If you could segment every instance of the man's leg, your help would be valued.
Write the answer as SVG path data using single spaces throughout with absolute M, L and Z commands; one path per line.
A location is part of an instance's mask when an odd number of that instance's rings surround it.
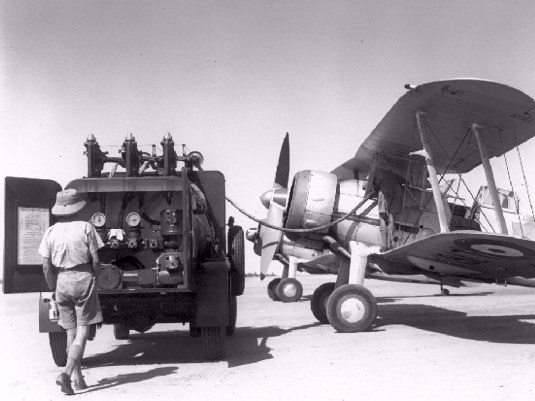
M 63 372 L 64 373 L 71 377 L 75 368 L 77 364 L 80 365 L 83 354 L 89 333 L 90 326 L 88 325 L 83 326 L 79 325 L 76 329 L 76 335 L 70 347 L 69 347 L 67 363 L 65 368 Z
M 76 336 L 76 332 L 77 330 L 75 326 L 74 328 L 68 329 L 66 329 L 67 339 L 67 344 L 66 348 L 67 354 L 68 355 L 70 347 L 72 344 Z

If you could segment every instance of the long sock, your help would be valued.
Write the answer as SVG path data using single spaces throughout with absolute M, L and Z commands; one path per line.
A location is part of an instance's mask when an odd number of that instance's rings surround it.
M 73 343 L 70 347 L 69 350 L 66 367 L 65 366 L 64 373 L 66 373 L 69 377 L 71 376 L 77 361 L 81 360 L 83 353 L 83 348 L 81 345 Z

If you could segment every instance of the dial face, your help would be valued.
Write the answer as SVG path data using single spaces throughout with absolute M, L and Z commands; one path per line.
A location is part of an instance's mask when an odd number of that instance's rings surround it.
M 96 227 L 100 227 L 104 226 L 106 222 L 106 218 L 104 214 L 100 212 L 95 212 L 91 218 L 91 223 Z
M 126 220 L 127 224 L 131 227 L 137 226 L 140 222 L 141 220 L 140 215 L 136 212 L 131 212 L 126 216 Z

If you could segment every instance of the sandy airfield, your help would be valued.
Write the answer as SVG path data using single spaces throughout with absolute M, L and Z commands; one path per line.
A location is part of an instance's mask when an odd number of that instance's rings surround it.
M 268 299 L 265 288 L 269 280 L 247 279 L 245 295 L 239 298 L 237 332 L 227 343 L 227 360 L 215 363 L 203 363 L 200 339 L 189 337 L 187 326 L 158 325 L 146 334 L 134 334 L 126 341 L 114 340 L 111 326 L 104 326 L 88 346 L 84 361 L 86 380 L 91 387 L 74 397 L 81 400 L 355 400 L 535 400 L 535 290 L 517 287 L 483 286 L 453 290 L 450 297 L 439 296 L 436 286 L 367 281 L 367 285 L 378 298 L 381 319 L 372 332 L 339 335 L 328 325 L 319 325 L 311 314 L 308 301 L 314 289 L 323 282 L 332 280 L 333 276 L 302 276 L 305 297 L 296 304 L 275 303 Z M 2 317 L 1 368 L 2 400 L 65 400 L 54 382 L 59 370 L 52 361 L 47 335 L 38 333 L 37 314 L 38 294 L 8 295 L 0 296 L 0 312 Z

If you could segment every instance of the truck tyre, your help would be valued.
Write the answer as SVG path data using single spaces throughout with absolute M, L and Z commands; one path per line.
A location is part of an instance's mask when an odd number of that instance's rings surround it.
M 229 324 L 226 328 L 226 336 L 230 336 L 234 335 L 236 325 L 237 315 L 237 297 L 233 295 L 230 295 L 229 304 Z
M 225 355 L 225 341 L 224 332 L 222 327 L 201 327 L 201 337 L 203 344 L 205 356 L 205 359 L 209 361 L 217 361 L 222 359 Z
M 120 324 L 114 324 L 114 335 L 115 339 L 120 340 L 125 340 L 129 338 L 129 329 L 123 325 L 119 323 Z
M 239 226 L 231 226 L 228 231 L 228 255 L 231 265 L 232 295 L 239 296 L 243 294 L 245 286 L 245 267 L 244 244 L 244 234 L 243 229 Z
M 63 329 L 61 332 L 49 332 L 49 340 L 53 358 L 55 363 L 58 367 L 62 367 L 66 366 L 67 360 L 67 349 L 66 351 L 67 343 L 67 337 L 66 333 Z

